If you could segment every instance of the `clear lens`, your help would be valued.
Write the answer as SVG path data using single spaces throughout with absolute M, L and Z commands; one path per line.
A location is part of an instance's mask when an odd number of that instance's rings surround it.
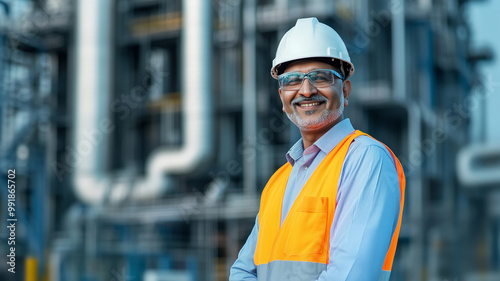
M 313 70 L 307 73 L 297 72 L 289 72 L 281 74 L 278 78 L 280 88 L 284 90 L 298 90 L 302 86 L 303 80 L 307 77 L 312 85 L 317 88 L 326 87 L 334 84 L 335 76 L 342 80 L 342 76 L 337 72 L 333 70 L 329 69 L 316 69 L 318 70 Z

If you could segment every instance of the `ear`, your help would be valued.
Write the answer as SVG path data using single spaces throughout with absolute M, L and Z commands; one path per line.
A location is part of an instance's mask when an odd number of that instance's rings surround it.
M 284 106 L 283 95 L 280 87 L 278 91 L 279 91 L 280 98 L 282 102 L 282 111 L 285 112 Z
M 348 100 L 350 95 L 351 89 L 351 84 L 350 80 L 346 80 L 345 82 L 344 80 L 343 86 L 344 104 L 344 106 L 348 106 Z

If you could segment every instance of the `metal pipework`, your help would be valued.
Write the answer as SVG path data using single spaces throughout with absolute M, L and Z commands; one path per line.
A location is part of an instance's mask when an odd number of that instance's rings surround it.
M 491 143 L 493 144 L 482 144 L 472 145 L 466 148 L 461 149 L 457 158 L 457 175 L 460 182 L 464 185 L 470 188 L 476 188 L 496 184 L 500 184 L 500 145 Z
M 111 63 L 110 59 L 111 49 L 111 16 L 111 1 L 89 0 L 78 0 L 76 10 L 76 33 L 75 88 L 75 118 L 73 146 L 77 152 L 81 151 L 82 157 L 75 163 L 74 182 L 75 195 L 83 202 L 93 204 L 101 202 L 109 188 L 110 183 L 105 174 L 106 167 L 105 154 L 110 133 L 103 134 L 100 140 L 93 143 L 88 142 L 85 133 L 94 132 L 99 125 L 99 121 L 108 120 L 109 102 L 111 91 Z
M 147 167 L 148 173 L 183 173 L 194 171 L 210 157 L 213 145 L 212 87 L 211 66 L 211 27 L 212 23 L 211 12 L 211 1 L 205 0 L 183 0 L 183 15 L 182 60 L 181 64 L 182 70 L 182 115 L 184 126 L 184 144 L 180 150 L 175 151 L 159 148 L 148 160 Z
M 169 150 L 162 148 L 156 149 L 147 160 L 145 177 L 132 181 L 128 178 L 113 179 L 106 171 L 106 150 L 110 135 L 114 129 L 108 116 L 111 92 L 111 40 L 110 42 L 112 11 L 111 1 L 90 0 L 78 0 L 77 5 L 77 13 L 75 101 L 75 122 L 74 147 L 78 150 L 88 139 L 89 132 L 97 133 L 94 144 L 85 146 L 84 155 L 76 165 L 73 179 L 76 196 L 82 201 L 89 204 L 100 204 L 106 201 L 118 202 L 127 198 L 132 200 L 151 199 L 156 198 L 169 188 L 168 174 L 190 173 L 197 169 L 209 159 L 213 145 L 212 134 L 213 120 L 212 113 L 211 78 L 211 2 L 207 0 L 184 0 L 183 4 L 182 59 L 182 86 L 183 98 L 182 107 L 184 143 L 179 150 Z

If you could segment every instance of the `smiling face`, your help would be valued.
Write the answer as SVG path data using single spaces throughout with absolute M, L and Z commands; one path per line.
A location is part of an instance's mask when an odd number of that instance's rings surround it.
M 333 84 L 329 86 L 318 88 L 314 87 L 307 78 L 304 78 L 303 84 L 299 90 L 287 91 L 279 88 L 280 97 L 283 105 L 283 109 L 291 121 L 299 128 L 302 133 L 319 133 L 323 134 L 343 119 L 343 113 L 344 107 L 348 105 L 348 100 L 351 87 L 349 79 L 342 83 L 342 79 L 336 78 Z M 315 69 L 334 69 L 332 65 L 323 62 L 313 61 L 301 61 L 290 64 L 283 72 L 299 72 L 306 73 Z

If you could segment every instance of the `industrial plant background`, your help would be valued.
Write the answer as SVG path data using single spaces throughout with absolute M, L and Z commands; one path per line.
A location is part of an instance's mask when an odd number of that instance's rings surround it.
M 391 147 L 404 166 L 407 182 L 404 216 L 391 280 L 446 280 L 487 281 L 500 280 L 500 35 L 500 1 L 488 0 L 190 0 L 0 0 L 0 280 L 52 281 L 153 281 L 227 281 L 229 270 L 255 222 L 261 191 L 272 173 L 286 161 L 285 154 L 301 135 L 282 112 L 277 83 L 269 73 L 279 40 L 298 18 L 313 16 L 334 28 L 345 41 L 355 68 L 349 105 L 345 113 L 356 129 L 363 130 Z M 15 261 L 15 274 L 10 271 L 12 257 Z M 15 252 L 9 243 L 15 239 Z

